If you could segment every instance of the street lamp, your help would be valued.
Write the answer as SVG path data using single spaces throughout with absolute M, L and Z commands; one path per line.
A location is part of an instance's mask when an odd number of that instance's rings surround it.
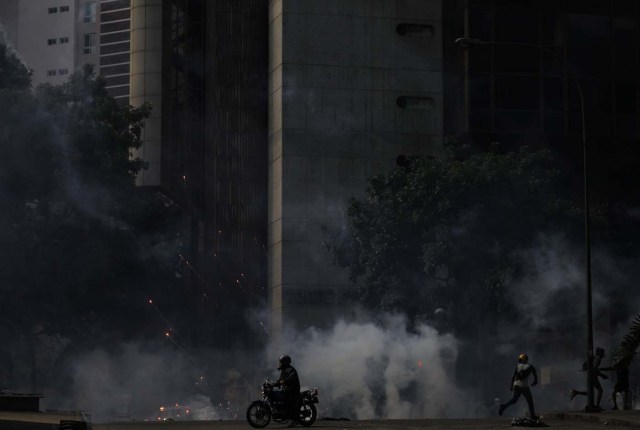
M 568 63 L 558 54 L 540 45 L 534 43 L 512 42 L 500 42 L 486 41 L 475 38 L 459 38 L 455 40 L 455 44 L 462 47 L 479 47 L 487 45 L 498 45 L 509 46 L 532 47 L 551 55 L 559 61 L 564 67 L 576 86 L 580 101 L 582 125 L 582 131 L 584 194 L 584 225 L 585 247 L 586 271 L 586 293 L 587 327 L 587 386 L 588 402 L 585 410 L 588 412 L 596 412 L 601 410 L 594 405 L 593 356 L 593 329 L 592 306 L 591 258 L 589 204 L 588 163 L 588 157 L 586 141 L 586 127 L 584 101 L 582 90 L 580 84 L 573 73 Z

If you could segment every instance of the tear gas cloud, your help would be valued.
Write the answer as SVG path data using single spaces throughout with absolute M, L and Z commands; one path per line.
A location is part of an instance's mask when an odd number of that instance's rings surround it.
M 578 370 L 584 360 L 584 282 L 583 251 L 568 243 L 562 235 L 541 234 L 534 245 L 517 253 L 524 265 L 523 276 L 508 282 L 509 299 L 521 317 L 517 323 L 501 326 L 495 333 L 479 333 L 475 346 L 423 323 L 407 331 L 407 322 L 402 315 L 388 315 L 377 319 L 383 322 L 340 320 L 327 329 L 312 328 L 302 331 L 285 330 L 282 351 L 243 351 L 187 350 L 174 347 L 140 342 L 108 347 L 72 357 L 68 360 L 69 386 L 45 391 L 43 403 L 47 408 L 85 410 L 97 422 L 125 419 L 157 419 L 162 405 L 174 414 L 189 412 L 190 419 L 243 419 L 248 401 L 257 398 L 259 384 L 265 377 L 276 378 L 275 364 L 266 359 L 285 353 L 291 354 L 304 386 L 317 386 L 320 391 L 319 417 L 347 417 L 352 419 L 490 416 L 495 414 L 495 400 L 504 401 L 510 394 L 507 389 L 515 358 L 523 350 L 529 354 L 542 379 L 542 386 L 533 390 L 538 408 L 563 409 L 580 405 L 568 403 L 567 392 L 572 388 L 584 388 L 585 377 Z M 632 262 L 612 259 L 607 252 L 596 248 L 593 254 L 594 316 L 606 314 L 610 307 L 612 291 L 636 303 L 626 303 L 631 311 L 625 321 L 613 327 L 608 334 L 596 320 L 596 346 L 604 346 L 610 356 L 611 348 L 621 339 L 631 317 L 637 313 L 638 305 L 631 281 L 638 272 Z M 77 185 L 75 173 L 65 164 L 68 193 L 83 210 L 104 222 L 96 203 L 104 197 L 101 189 L 84 194 Z M 258 337 L 264 337 L 264 329 L 256 321 L 267 321 L 263 314 L 250 319 Z M 327 205 L 326 212 L 337 217 L 343 213 L 342 205 Z M 478 367 L 479 354 L 491 354 L 482 358 L 483 367 Z M 327 261 L 326 256 L 313 255 L 319 261 Z M 540 330 L 547 330 L 548 337 L 540 336 Z M 60 137 L 59 145 L 65 145 L 64 137 Z M 611 392 L 605 383 L 605 393 Z
M 400 315 L 387 315 L 382 326 L 369 322 L 351 322 L 339 321 L 330 330 L 324 331 L 312 328 L 302 334 L 289 333 L 287 343 L 295 358 L 295 363 L 301 376 L 302 385 L 316 385 L 320 391 L 320 414 L 326 416 L 361 419 L 382 418 L 411 418 L 435 416 L 469 416 L 475 413 L 471 397 L 455 387 L 455 364 L 458 352 L 456 339 L 451 334 L 441 334 L 427 325 L 420 325 L 415 332 L 409 333 L 406 329 L 406 320 Z
M 572 388 L 584 389 L 585 377 L 579 370 L 584 359 L 584 281 L 580 254 L 559 235 L 541 235 L 533 247 L 520 251 L 520 257 L 526 263 L 525 276 L 510 282 L 510 298 L 522 317 L 518 323 L 502 326 L 494 333 L 480 333 L 474 344 L 458 340 L 453 336 L 422 323 L 408 332 L 405 317 L 391 314 L 377 320 L 382 322 L 340 320 L 326 330 L 312 327 L 302 331 L 285 329 L 281 350 L 256 351 L 198 351 L 190 358 L 185 351 L 147 348 L 132 344 L 121 347 L 116 352 L 96 351 L 78 358 L 73 365 L 73 397 L 65 406 L 87 410 L 97 422 L 112 419 L 117 411 L 128 410 L 134 419 L 153 419 L 160 405 L 182 404 L 191 408 L 191 419 L 242 419 L 249 401 L 259 398 L 258 388 L 264 378 L 277 378 L 276 364 L 267 358 L 286 353 L 292 356 L 303 386 L 318 387 L 320 391 L 319 416 L 356 419 L 490 416 L 496 414 L 496 403 L 505 401 L 510 395 L 508 386 L 515 359 L 520 352 L 527 352 L 538 371 L 542 383 L 533 390 L 537 408 L 543 410 L 580 409 L 585 398 L 578 397 L 572 403 L 567 395 Z M 603 266 L 594 273 L 594 316 L 608 310 L 608 290 L 601 287 L 605 281 L 619 284 L 627 278 L 620 274 L 622 262 L 609 259 L 606 253 L 596 250 L 593 262 Z M 605 346 L 608 361 L 611 351 L 628 327 L 626 321 L 608 331 L 596 324 L 595 346 Z M 266 320 L 263 312 L 244 315 L 256 329 L 255 337 L 266 337 L 260 322 Z M 523 401 L 509 410 L 515 414 L 523 412 L 527 404 Z M 209 387 L 195 384 L 203 372 L 207 375 Z M 607 401 L 611 389 L 605 381 L 603 402 Z
M 303 386 L 317 386 L 320 391 L 319 417 L 348 417 L 354 419 L 447 416 L 474 416 L 487 411 L 478 411 L 471 397 L 455 386 L 455 364 L 457 357 L 457 342 L 451 334 L 440 334 L 433 328 L 421 324 L 414 332 L 407 332 L 405 318 L 391 315 L 384 319 L 384 325 L 340 321 L 328 330 L 311 329 L 299 333 L 288 332 L 286 342 L 299 372 Z M 175 417 L 175 404 L 190 408 L 189 419 L 243 419 L 248 402 L 259 397 L 258 389 L 262 379 L 277 379 L 276 363 L 266 362 L 267 352 L 258 363 L 254 357 L 243 357 L 241 352 L 200 351 L 191 358 L 183 351 L 144 347 L 139 344 L 127 344 L 115 351 L 97 350 L 73 360 L 71 398 L 52 396 L 54 409 L 80 409 L 89 414 L 96 423 L 124 419 L 153 420 L 170 414 L 158 412 L 161 405 L 172 409 Z M 204 373 L 209 384 L 196 384 Z M 207 363 L 204 371 L 197 363 Z
M 241 364 L 234 353 L 201 351 L 197 356 L 188 354 L 186 350 L 158 344 L 129 343 L 114 349 L 95 350 L 69 360 L 70 387 L 60 393 L 52 393 L 43 399 L 47 408 L 65 410 L 82 410 L 90 416 L 93 422 L 103 422 L 129 420 L 185 419 L 202 420 L 236 419 L 243 415 L 248 385 L 239 372 L 230 369 L 230 366 Z

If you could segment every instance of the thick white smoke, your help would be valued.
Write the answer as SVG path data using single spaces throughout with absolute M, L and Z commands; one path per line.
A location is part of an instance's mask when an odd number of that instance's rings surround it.
M 541 235 L 535 245 L 518 253 L 525 265 L 521 276 L 508 285 L 509 298 L 522 317 L 518 322 L 503 326 L 494 333 L 479 333 L 478 338 L 463 344 L 453 336 L 423 324 L 408 330 L 405 317 L 392 314 L 372 321 L 338 321 L 327 329 L 313 328 L 302 331 L 285 331 L 281 346 L 257 358 L 242 351 L 208 352 L 198 351 L 198 361 L 217 371 L 213 387 L 195 387 L 200 370 L 186 351 L 144 347 L 136 344 L 123 345 L 116 351 L 96 351 L 74 359 L 73 380 L 68 392 L 74 394 L 61 408 L 86 410 L 98 423 L 119 418 L 153 419 L 160 405 L 171 407 L 176 404 L 190 408 L 190 419 L 243 419 L 247 402 L 259 397 L 257 388 L 265 377 L 276 378 L 275 364 L 266 359 L 285 353 L 291 355 L 304 387 L 316 386 L 320 391 L 319 416 L 348 419 L 470 417 L 494 415 L 497 408 L 493 401 L 504 402 L 510 395 L 508 385 L 517 354 L 527 351 L 538 371 L 542 383 L 532 390 L 539 410 L 581 409 L 585 398 L 568 399 L 570 388 L 584 389 L 586 375 L 579 371 L 584 358 L 584 274 L 583 255 L 559 235 Z M 619 285 L 627 279 L 620 261 L 611 259 L 603 250 L 594 251 L 594 316 L 607 310 L 609 285 Z M 605 346 L 607 365 L 611 351 L 621 336 L 615 327 L 606 327 L 606 321 L 595 318 L 595 346 Z M 266 336 L 265 315 L 257 313 L 248 317 L 256 328 L 256 336 Z M 478 357 L 473 351 L 490 350 L 490 367 L 474 367 Z M 515 415 L 525 412 L 525 401 L 507 411 Z M 611 381 L 604 381 L 604 403 L 610 397 Z M 224 398 L 223 403 L 214 404 L 213 398 Z
M 382 325 L 366 322 L 351 322 L 340 321 L 328 330 L 310 329 L 304 332 L 291 335 L 285 343 L 291 351 L 303 385 L 319 387 L 320 393 L 320 415 L 327 417 L 344 417 L 352 419 L 441 417 L 448 416 L 465 417 L 479 414 L 470 395 L 455 387 L 455 367 L 458 351 L 458 343 L 452 335 L 439 333 L 428 325 L 420 325 L 415 332 L 407 331 L 405 318 L 396 314 L 385 317 Z
M 207 392 L 208 388 L 198 375 L 198 369 L 183 352 L 157 348 L 147 349 L 138 344 L 125 344 L 115 351 L 97 350 L 74 359 L 72 367 L 72 384 L 69 388 L 68 408 L 82 410 L 89 414 L 94 422 L 172 418 L 186 418 L 190 415 L 197 419 L 216 419 L 221 418 L 206 394 L 198 393 L 197 383 L 203 384 L 202 391 Z M 60 401 L 65 395 L 61 396 L 54 401 Z

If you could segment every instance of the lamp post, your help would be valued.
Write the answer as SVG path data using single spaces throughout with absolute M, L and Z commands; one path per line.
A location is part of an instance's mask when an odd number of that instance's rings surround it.
M 455 40 L 456 45 L 463 47 L 481 47 L 487 45 L 494 45 L 528 47 L 535 48 L 552 56 L 560 62 L 576 85 L 580 101 L 582 126 L 583 170 L 584 212 L 584 224 L 586 284 L 587 349 L 587 394 L 588 402 L 585 410 L 588 412 L 597 412 L 601 410 L 594 405 L 593 357 L 593 332 L 592 299 L 591 260 L 589 204 L 588 161 L 588 154 L 586 142 L 586 127 L 584 101 L 581 85 L 576 78 L 569 65 L 563 58 L 556 53 L 540 45 L 533 43 L 509 42 L 500 42 L 486 41 L 475 38 L 459 38 Z

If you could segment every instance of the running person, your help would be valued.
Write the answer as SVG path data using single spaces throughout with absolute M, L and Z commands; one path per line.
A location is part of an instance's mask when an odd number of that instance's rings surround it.
M 500 416 L 502 416 L 505 409 L 514 404 L 518 401 L 520 394 L 524 396 L 528 404 L 531 419 L 536 419 L 538 418 L 535 412 L 533 399 L 529 385 L 529 379 L 532 375 L 533 379 L 531 386 L 537 385 L 538 381 L 537 373 L 535 367 L 528 363 L 528 358 L 527 354 L 523 353 L 519 355 L 517 364 L 512 377 L 511 382 L 510 390 L 513 391 L 513 396 L 507 403 L 501 404 L 498 411 Z

